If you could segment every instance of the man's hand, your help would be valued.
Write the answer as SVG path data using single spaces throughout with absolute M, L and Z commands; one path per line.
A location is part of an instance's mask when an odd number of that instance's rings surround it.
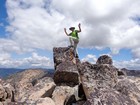
M 64 31 L 67 36 L 68 36 L 68 32 L 67 34 L 66 28 L 64 28 Z
M 78 27 L 81 27 L 81 24 L 79 22 Z
M 78 32 L 81 32 L 81 24 L 79 22 L 78 26 L 79 28 Z

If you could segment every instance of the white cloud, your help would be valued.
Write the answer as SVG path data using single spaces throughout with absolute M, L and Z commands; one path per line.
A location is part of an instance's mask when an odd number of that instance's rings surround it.
M 37 53 L 33 52 L 31 57 L 29 57 L 22 59 L 12 59 L 12 57 L 10 55 L 6 54 L 0 54 L 0 67 L 5 67 L 9 68 L 7 67 L 12 68 L 10 67 L 17 68 L 15 67 L 22 68 L 31 67 L 31 68 L 35 67 L 40 68 L 53 68 L 53 61 L 49 58 L 45 56 L 39 56 Z
M 0 53 L 0 62 L 2 62 L 2 61 L 10 59 L 10 55 L 7 53 Z
M 91 54 L 87 54 L 89 55 L 85 55 L 87 56 L 81 59 L 82 63 L 83 62 L 87 61 L 93 64 L 95 64 L 97 60 L 96 56 Z
M 73 25 L 77 27 L 78 22 L 82 22 L 82 33 L 80 33 L 80 44 L 79 42 L 80 47 L 108 47 L 112 49 L 117 49 L 128 48 L 132 49 L 134 48 L 138 48 L 139 44 L 139 39 L 138 34 L 140 29 L 136 22 L 133 21 L 132 17 L 139 16 L 140 6 L 139 8 L 140 0 L 131 1 L 133 0 L 113 0 L 115 1 L 109 0 L 88 0 L 84 1 L 78 0 L 40 0 L 35 1 L 23 0 L 7 0 L 7 8 L 8 16 L 10 24 L 7 29 L 11 34 L 12 40 L 18 43 L 23 47 L 34 48 L 46 49 L 50 50 L 55 46 L 67 46 L 68 40 L 63 31 L 63 28 L 66 27 L 67 28 Z M 118 53 L 118 52 L 112 50 L 113 52 Z
M 29 62 L 31 65 L 31 66 L 36 67 L 53 67 L 53 63 L 52 63 L 51 59 L 44 56 L 40 56 L 36 53 L 32 53 L 32 58 L 25 58 L 24 60 Z
M 140 48 L 137 48 L 132 50 L 133 56 L 135 58 L 139 58 L 140 56 Z
M 7 3 L 8 14 L 10 22 L 10 26 L 7 27 L 7 31 L 9 31 L 12 35 L 12 39 L 23 46 L 23 47 L 27 47 L 45 49 L 52 49 L 53 46 L 57 46 L 59 42 L 59 45 L 61 45 L 65 42 L 61 42 L 63 41 L 67 38 L 65 36 L 63 33 L 63 19 L 65 22 L 63 15 L 58 13 L 57 11 L 53 11 L 53 9 L 51 9 L 49 13 L 47 10 L 48 9 L 43 8 L 42 5 L 37 5 L 38 3 L 32 4 L 32 2 L 24 2 L 27 0 L 24 0 L 21 4 L 20 0 L 19 1 L 9 0 Z M 22 8 L 23 4 L 28 5 L 30 5 L 29 7 L 27 6 L 27 8 Z M 39 4 L 43 2 L 44 4 L 43 0 L 40 0 L 39 3 Z
M 19 53 L 30 52 L 34 50 L 32 49 L 27 47 L 23 47 L 18 43 L 10 39 L 6 39 L 2 38 L 0 40 L 0 52 L 5 53 L 9 53 L 9 54 L 13 52 Z
M 63 29 L 65 26 L 67 29 L 71 26 L 76 26 L 77 29 L 77 23 L 81 22 L 82 27 L 82 31 L 79 35 L 80 39 L 79 47 L 96 48 L 106 48 L 106 47 L 110 48 L 113 54 L 119 53 L 119 50 L 124 48 L 131 49 L 134 56 L 140 58 L 139 50 L 140 42 L 139 44 L 140 36 L 139 38 L 140 28 L 137 22 L 133 18 L 140 16 L 140 0 L 112 0 L 72 0 L 7 0 L 6 2 L 9 24 L 6 28 L 9 33 L 12 36 L 8 39 L 0 39 L 0 51 L 7 53 L 14 52 L 19 53 L 32 52 L 36 49 L 51 50 L 55 46 L 67 46 L 69 41 L 67 36 L 64 34 Z M 39 65 L 36 62 L 32 65 Z M 33 62 L 33 60 L 30 61 Z
M 140 70 L 140 59 L 136 58 L 138 59 L 134 59 L 129 61 L 114 61 L 114 65 L 118 68 L 126 68 L 130 70 Z

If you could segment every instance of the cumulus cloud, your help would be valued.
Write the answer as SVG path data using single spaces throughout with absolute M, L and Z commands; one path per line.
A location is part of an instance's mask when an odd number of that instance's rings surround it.
M 25 0 L 21 0 L 17 1 L 13 0 L 8 0 L 10 1 L 7 1 L 8 16 L 10 24 L 7 28 L 7 32 L 8 30 L 11 34 L 11 38 L 18 43 L 20 43 L 22 46 L 23 47 L 38 48 L 43 49 L 48 49 L 48 50 L 52 49 L 53 46 L 57 46 L 58 44 L 61 45 L 63 44 L 66 37 L 62 37 L 66 35 L 63 34 L 63 19 L 65 22 L 63 15 L 56 11 L 55 11 L 52 9 L 48 11 L 49 6 L 47 9 L 44 7 L 46 2 L 43 0 L 41 0 L 33 2 L 29 2 Z
M 26 47 L 20 47 L 22 46 L 18 43 L 10 39 L 6 39 L 2 38 L 0 40 L 0 52 L 5 53 L 10 53 L 15 52 L 21 54 L 19 53 L 29 52 L 33 51 L 33 49 Z
M 14 67 L 17 68 L 15 67 L 22 68 L 30 67 L 33 68 L 41 68 L 39 67 L 46 68 L 51 68 L 53 67 L 53 63 L 51 59 L 45 56 L 40 56 L 35 52 L 33 52 L 31 57 L 29 57 L 22 59 L 12 59 L 12 57 L 8 54 L 2 54 L 1 52 L 0 57 L 0 67 L 6 67 L 8 68 L 11 67 L 9 68 Z
M 1 63 L 2 61 L 10 59 L 10 55 L 7 53 L 0 53 L 0 59 Z
M 123 48 L 138 49 L 140 37 L 138 36 L 140 29 L 138 23 L 131 18 L 136 16 L 140 16 L 139 10 L 140 0 L 131 1 L 133 0 L 113 0 L 115 1 L 109 0 L 88 0 L 84 1 L 78 0 L 66 0 L 68 1 L 62 0 L 39 0 L 35 1 L 23 0 L 7 0 L 7 8 L 8 16 L 10 24 L 7 29 L 11 34 L 11 39 L 22 45 L 22 47 L 35 48 L 45 49 L 49 50 L 56 46 L 67 46 L 68 42 L 67 37 L 64 35 L 63 30 L 64 27 L 77 26 L 78 22 L 81 22 L 82 26 L 82 33 L 80 33 L 80 42 L 79 47 L 110 47 L 113 53 L 118 53 L 120 48 L 121 49 Z M 116 52 L 116 48 L 118 51 Z
M 118 54 L 120 49 L 126 48 L 131 50 L 135 58 L 140 58 L 139 49 L 140 44 L 139 41 L 140 40 L 139 33 L 140 33 L 139 20 L 135 19 L 140 17 L 140 0 L 133 0 L 135 1 L 129 0 L 89 0 L 49 0 L 7 0 L 6 5 L 8 16 L 9 25 L 6 27 L 6 31 L 10 34 L 10 39 L 0 39 L 0 51 L 4 52 L 8 52 L 12 51 L 17 53 L 32 52 L 36 49 L 51 50 L 55 46 L 67 46 L 69 42 L 67 36 L 64 34 L 63 29 L 65 26 L 67 29 L 71 26 L 75 26 L 77 28 L 78 23 L 80 22 L 82 26 L 82 33 L 79 34 L 80 40 L 79 47 L 88 48 L 104 48 L 109 47 L 113 54 Z M 88 55 L 87 58 L 91 58 Z M 33 64 L 37 66 L 37 63 Z

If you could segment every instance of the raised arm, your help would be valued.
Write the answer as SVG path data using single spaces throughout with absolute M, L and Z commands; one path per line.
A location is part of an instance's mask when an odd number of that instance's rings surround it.
M 76 32 L 81 32 L 81 24 L 80 23 L 78 24 L 79 30 Z
M 69 36 L 69 35 L 66 30 L 66 28 L 64 28 L 64 31 L 67 36 Z

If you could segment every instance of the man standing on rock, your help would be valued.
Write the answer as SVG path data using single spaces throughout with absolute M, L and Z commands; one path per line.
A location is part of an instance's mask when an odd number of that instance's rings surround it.
M 67 36 L 71 36 L 69 38 L 70 42 L 70 46 L 68 47 L 74 47 L 74 53 L 75 57 L 78 57 L 76 49 L 77 49 L 77 45 L 79 42 L 79 38 L 78 33 L 81 32 L 81 24 L 80 23 L 78 24 L 79 30 L 75 30 L 75 27 L 71 27 L 68 29 L 72 32 L 69 34 L 67 32 L 65 27 L 64 30 L 64 31 Z

